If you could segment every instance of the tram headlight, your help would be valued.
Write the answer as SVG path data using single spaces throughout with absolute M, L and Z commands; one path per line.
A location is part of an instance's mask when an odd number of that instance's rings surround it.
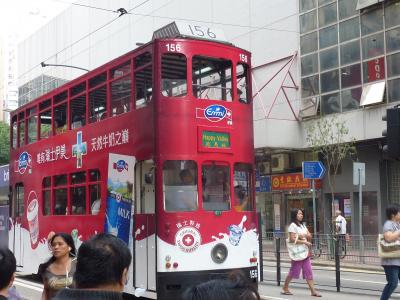
M 214 262 L 219 264 L 223 263 L 226 259 L 228 255 L 228 251 L 227 247 L 223 244 L 222 245 L 221 243 L 214 246 L 211 251 L 211 257 Z

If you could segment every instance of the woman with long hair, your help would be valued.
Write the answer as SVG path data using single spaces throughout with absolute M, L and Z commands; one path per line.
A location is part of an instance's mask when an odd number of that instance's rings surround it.
M 304 280 L 306 280 L 311 292 L 311 295 L 315 297 L 322 297 L 316 290 L 314 285 L 312 268 L 310 256 L 309 256 L 303 260 L 296 261 L 292 260 L 290 270 L 287 276 L 281 293 L 285 295 L 292 295 L 289 289 L 289 284 L 293 278 L 298 279 L 302 270 Z M 289 242 L 298 244 L 302 244 L 306 246 L 311 250 L 311 235 L 306 226 L 302 223 L 304 214 L 302 210 L 297 208 L 291 210 L 291 223 L 288 228 L 289 238 Z
M 49 240 L 49 246 L 51 247 L 52 257 L 46 262 L 40 265 L 38 274 L 42 277 L 44 286 L 42 296 L 42 300 L 50 300 L 55 296 L 60 289 L 72 287 L 73 281 L 73 277 L 76 267 L 76 250 L 72 236 L 66 233 L 55 233 Z

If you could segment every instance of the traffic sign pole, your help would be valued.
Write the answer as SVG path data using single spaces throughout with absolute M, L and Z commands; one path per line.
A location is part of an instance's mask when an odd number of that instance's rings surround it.
M 312 179 L 312 189 L 313 207 L 313 219 L 314 225 L 313 223 L 314 233 L 314 250 L 318 249 L 317 248 L 317 228 L 316 207 L 316 203 L 315 186 L 315 181 L 316 180 Z

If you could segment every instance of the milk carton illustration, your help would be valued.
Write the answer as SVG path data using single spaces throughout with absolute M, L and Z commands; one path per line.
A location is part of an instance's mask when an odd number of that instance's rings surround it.
M 104 231 L 118 237 L 127 243 L 129 243 L 132 206 L 134 171 L 135 157 L 115 154 L 110 154 L 109 156 L 107 190 L 106 213 L 104 227 Z

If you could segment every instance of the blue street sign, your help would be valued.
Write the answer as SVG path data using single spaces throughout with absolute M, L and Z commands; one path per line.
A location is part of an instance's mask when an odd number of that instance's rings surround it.
M 304 161 L 302 164 L 302 168 L 303 178 L 308 179 L 321 179 L 325 173 L 325 168 L 322 162 L 318 161 Z

